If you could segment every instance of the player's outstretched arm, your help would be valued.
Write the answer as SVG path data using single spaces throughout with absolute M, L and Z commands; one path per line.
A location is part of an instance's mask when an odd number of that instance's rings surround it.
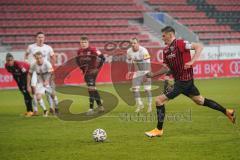
M 55 66 L 56 58 L 56 57 L 55 53 L 53 53 L 50 58 L 50 61 L 54 69 Z
M 78 67 L 82 66 L 81 65 L 80 60 L 79 61 L 80 56 L 76 56 L 75 59 L 75 61 Z
M 146 74 L 147 79 L 148 78 L 151 78 L 161 75 L 168 73 L 170 70 L 165 64 L 163 64 L 160 70 L 154 73 L 150 72 Z
M 96 68 L 97 69 L 92 70 L 91 73 L 93 74 L 97 74 L 99 72 L 105 61 L 105 58 L 103 54 L 99 54 L 101 55 L 98 55 L 98 64 Z
M 24 61 L 28 62 L 28 58 L 30 53 L 30 47 L 29 45 L 25 52 L 24 59 Z
M 103 54 L 101 54 L 97 57 L 99 58 L 99 63 L 97 67 L 97 69 L 100 69 L 103 65 L 106 59 L 105 58 Z
M 50 46 L 49 45 L 50 57 L 50 62 L 53 68 L 55 68 L 56 59 L 56 55 L 52 47 Z
M 191 43 L 191 50 L 195 50 L 195 53 L 192 58 L 191 61 L 187 62 L 184 67 L 185 69 L 189 68 L 194 64 L 196 60 L 198 60 L 200 56 L 203 49 L 203 45 L 199 43 Z
M 28 52 L 25 52 L 24 58 L 24 62 L 25 60 L 27 63 L 29 54 Z

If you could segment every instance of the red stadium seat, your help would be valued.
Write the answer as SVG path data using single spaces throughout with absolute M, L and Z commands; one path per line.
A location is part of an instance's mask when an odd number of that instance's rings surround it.
M 195 5 L 188 4 L 192 1 L 182 0 L 146 0 L 150 5 L 155 7 L 157 11 L 166 12 L 171 16 L 175 18 L 179 22 L 186 26 L 195 33 L 199 34 L 199 38 L 205 42 L 214 43 L 221 43 L 225 42 L 230 43 L 240 42 L 237 40 L 240 40 L 238 35 L 239 33 L 234 30 L 228 25 L 219 24 L 219 22 L 214 18 L 209 18 L 204 10 L 202 11 L 199 10 L 200 5 L 207 4 L 214 5 L 217 11 L 230 12 L 228 11 L 235 12 L 233 11 L 240 12 L 240 0 L 208 0 L 204 3 L 200 3 Z M 226 24 L 236 23 L 236 24 L 240 22 L 240 20 L 228 21 L 230 20 L 226 19 Z M 197 2 L 196 0 L 192 2 Z

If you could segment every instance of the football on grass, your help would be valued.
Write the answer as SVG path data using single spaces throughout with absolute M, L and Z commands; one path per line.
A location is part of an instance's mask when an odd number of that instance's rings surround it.
M 97 142 L 102 142 L 106 140 L 107 136 L 106 131 L 102 129 L 98 128 L 99 129 L 94 130 L 92 136 L 93 134 L 93 139 Z

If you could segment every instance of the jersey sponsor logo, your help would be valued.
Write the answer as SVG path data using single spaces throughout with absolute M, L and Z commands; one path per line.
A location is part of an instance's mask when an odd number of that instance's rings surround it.
M 170 54 L 166 56 L 168 59 L 171 59 L 176 57 L 176 55 L 171 52 Z
M 86 61 L 91 61 L 91 57 L 86 57 L 82 56 L 81 59 L 81 60 Z

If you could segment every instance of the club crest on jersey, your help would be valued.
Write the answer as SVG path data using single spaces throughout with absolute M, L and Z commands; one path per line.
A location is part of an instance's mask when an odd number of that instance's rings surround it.
M 27 71 L 26 70 L 25 68 L 22 68 L 22 71 L 23 73 Z

